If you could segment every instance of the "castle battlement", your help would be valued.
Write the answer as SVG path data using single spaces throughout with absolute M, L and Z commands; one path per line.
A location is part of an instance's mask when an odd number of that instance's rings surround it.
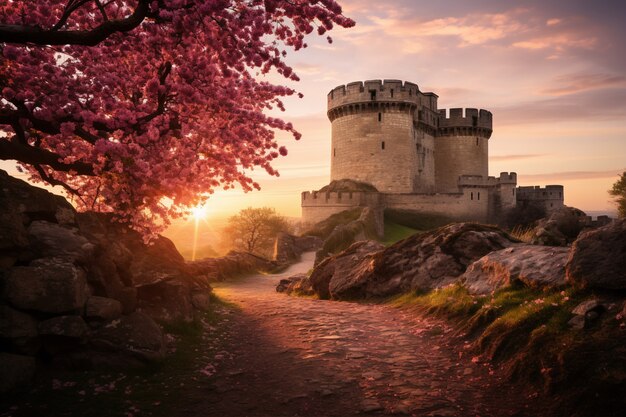
M 561 185 L 548 185 L 544 187 L 536 186 L 521 186 L 517 188 L 518 192 L 518 199 L 533 200 L 563 200 L 563 195 L 564 187 Z
M 479 110 L 475 108 L 451 108 L 448 115 L 446 109 L 439 109 L 440 118 L 440 122 L 439 126 L 442 128 L 451 127 L 474 127 L 492 130 L 493 117 L 490 111 L 482 109 Z
M 387 101 L 412 103 L 417 106 L 423 106 L 436 110 L 437 106 L 437 95 L 433 93 L 422 93 L 419 89 L 418 85 L 410 82 L 405 82 L 398 80 L 371 80 L 354 82 L 336 87 L 328 93 L 328 111 L 340 106 L 357 103 Z

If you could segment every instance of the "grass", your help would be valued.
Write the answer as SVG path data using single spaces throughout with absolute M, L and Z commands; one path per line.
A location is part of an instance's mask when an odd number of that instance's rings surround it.
M 526 243 L 530 243 L 534 234 L 534 228 L 531 226 L 523 226 L 517 225 L 510 231 L 510 235 L 514 237 L 522 242 Z
M 385 219 L 385 224 L 384 239 L 382 242 L 385 246 L 389 246 L 414 234 L 419 232 L 418 230 L 405 226 L 396 223 Z
M 120 371 L 54 371 L 49 374 L 39 375 L 33 389 L 27 392 L 14 394 L 10 398 L 3 398 L 0 402 L 0 416 L 39 416 L 43 415 L 97 417 L 142 415 L 143 416 L 166 416 L 178 414 L 176 408 L 179 399 L 184 397 L 189 388 L 207 383 L 208 377 L 199 371 L 220 350 L 223 333 L 219 325 L 225 310 L 233 307 L 213 296 L 210 310 L 199 314 L 196 320 L 190 323 L 182 322 L 163 325 L 164 333 L 176 341 L 170 345 L 175 347 L 175 351 L 169 353 L 162 363 L 151 365 L 145 368 Z
M 546 415 L 589 415 L 612 415 L 624 406 L 623 393 L 626 387 L 626 319 L 615 315 L 623 302 L 623 296 L 612 293 L 597 294 L 588 290 L 565 289 L 545 291 L 527 288 L 520 284 L 506 287 L 486 296 L 471 295 L 460 283 L 425 293 L 408 293 L 385 300 L 388 304 L 401 308 L 417 310 L 420 314 L 429 313 L 454 321 L 460 334 L 471 343 L 473 354 L 488 360 L 507 378 L 558 395 L 552 398 L 552 410 L 546 411 Z M 572 311 L 580 302 L 597 297 L 605 300 L 609 306 L 612 299 L 617 307 L 605 312 L 586 329 L 572 328 L 568 323 L 573 316 Z
M 439 214 L 418 212 L 409 210 L 385 209 L 384 215 L 386 221 L 392 222 L 415 230 L 424 231 L 434 230 L 435 229 L 453 222 L 453 219 Z

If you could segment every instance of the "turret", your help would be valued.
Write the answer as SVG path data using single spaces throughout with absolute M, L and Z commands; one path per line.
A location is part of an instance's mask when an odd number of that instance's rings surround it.
M 448 117 L 445 109 L 439 110 L 439 125 L 435 142 L 436 189 L 441 192 L 458 192 L 459 186 L 458 182 L 461 175 L 480 176 L 486 179 L 488 175 L 488 140 L 492 133 L 492 113 L 486 110 L 471 108 L 451 108 Z
M 372 80 L 363 82 L 354 82 L 334 88 L 328 95 L 328 116 L 332 125 L 331 168 L 331 181 L 349 178 L 372 184 L 382 192 L 408 193 L 420 191 L 434 191 L 434 133 L 436 129 L 438 114 L 436 110 L 437 96 L 432 93 L 422 93 L 416 84 L 394 80 Z M 416 133 L 416 128 L 420 128 L 420 134 Z M 423 133 L 428 127 L 431 132 Z

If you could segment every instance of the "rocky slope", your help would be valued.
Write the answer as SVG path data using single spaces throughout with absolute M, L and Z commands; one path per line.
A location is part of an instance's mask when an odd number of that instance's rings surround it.
M 197 310 L 208 307 L 211 291 L 210 281 L 241 272 L 251 272 L 275 264 L 247 254 L 232 254 L 200 264 L 188 265 L 168 238 L 160 237 L 146 246 L 139 234 L 118 224 L 110 223 L 108 216 L 91 213 L 77 213 L 65 199 L 12 177 L 0 170 L 0 367 L 6 370 L 0 379 L 0 390 L 5 391 L 28 381 L 40 366 L 60 366 L 66 368 L 102 368 L 136 366 L 161 360 L 166 352 L 163 334 L 158 322 L 192 321 Z

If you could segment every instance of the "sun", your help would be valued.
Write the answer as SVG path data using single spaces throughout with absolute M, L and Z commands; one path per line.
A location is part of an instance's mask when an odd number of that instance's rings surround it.
M 203 206 L 198 206 L 191 208 L 191 212 L 195 220 L 201 220 L 206 218 L 206 208 Z

